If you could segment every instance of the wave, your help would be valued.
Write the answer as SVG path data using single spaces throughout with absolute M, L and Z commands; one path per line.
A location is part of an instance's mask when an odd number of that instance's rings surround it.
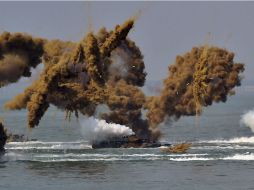
M 76 153 L 58 154 L 53 154 L 55 153 L 49 154 L 34 153 L 30 154 L 24 154 L 12 152 L 7 152 L 0 161 L 28 161 L 49 162 L 60 162 L 67 161 L 65 162 L 72 161 L 135 161 L 156 160 L 170 160 L 173 158 L 181 157 L 183 156 L 191 158 L 191 157 L 206 156 L 209 154 L 98 154 L 84 153 L 80 154 Z
M 235 154 L 235 155 L 223 158 L 223 160 L 236 160 L 249 161 L 253 161 L 254 159 L 254 153 L 250 153 L 246 154 Z
M 231 149 L 235 150 L 253 150 L 254 148 L 254 146 L 246 146 L 234 145 L 230 145 L 224 146 L 226 145 L 222 145 L 216 146 L 213 145 L 209 146 L 194 146 L 189 149 L 196 150 L 228 150 L 226 149 L 231 150 Z
M 189 157 L 177 158 L 172 158 L 169 160 L 174 161 L 186 161 L 184 162 L 189 161 L 210 161 L 219 160 L 223 160 L 228 161 L 226 160 L 237 161 L 254 161 L 254 153 L 246 153 L 242 154 L 236 154 L 231 156 L 223 157 L 213 158 L 215 157 L 191 157 L 187 158 Z
M 194 142 L 189 152 L 182 154 L 168 154 L 160 152 L 159 148 L 156 149 L 144 148 L 148 150 L 136 149 L 132 148 L 128 149 L 124 148 L 120 149 L 103 149 L 89 150 L 93 147 L 86 141 L 64 142 L 43 142 L 39 141 L 15 142 L 7 143 L 6 147 L 7 153 L 0 158 L 0 162 L 5 161 L 44 162 L 101 162 L 126 161 L 156 161 L 158 160 L 172 162 L 192 162 L 199 161 L 197 162 L 220 161 L 254 161 L 254 137 L 240 137 L 226 140 L 224 139 L 219 139 L 215 140 Z
M 159 160 L 163 161 L 180 162 L 204 161 L 221 161 L 219 160 L 228 161 L 254 161 L 254 153 L 235 154 L 230 156 L 220 157 L 214 157 L 208 154 L 183 154 L 175 155 L 153 154 L 76 154 L 72 153 L 64 154 L 24 154 L 9 152 L 1 158 L 1 161 L 21 161 L 44 162 L 87 162 L 91 161 L 98 162 L 126 161 L 154 161 Z
M 223 143 L 227 144 L 228 143 L 232 144 L 237 143 L 249 143 L 253 144 L 252 143 L 254 144 L 254 137 L 236 137 L 238 138 L 227 139 L 229 140 L 224 139 L 220 139 L 205 141 L 199 141 L 199 143 Z
M 24 142 L 8 142 L 7 145 L 26 145 L 41 144 L 48 145 L 48 144 L 52 145 L 53 144 L 75 144 L 88 143 L 88 141 L 78 141 L 68 142 L 70 141 L 66 142 L 53 142 L 37 141 L 28 141 Z
M 200 157 L 187 158 L 183 157 L 185 158 L 172 158 L 171 161 L 182 161 L 180 162 L 186 161 L 184 162 L 189 161 L 207 161 L 216 160 L 216 158 L 212 158 Z
M 91 145 L 87 143 L 87 141 L 68 142 L 49 142 L 33 141 L 30 141 L 26 142 L 11 142 L 6 144 L 6 149 L 9 150 L 24 150 L 37 149 L 41 149 L 45 150 L 50 149 L 62 150 L 71 149 L 69 150 L 76 149 L 91 149 L 92 147 Z
M 132 157 L 146 157 L 144 158 L 153 157 L 180 157 L 184 156 L 189 157 L 203 156 L 207 156 L 208 155 L 207 153 L 201 154 L 165 154 L 167 155 L 163 154 L 88 154 L 90 153 L 84 154 L 79 154 L 69 153 L 67 154 L 45 154 L 37 156 L 38 157 L 43 158 L 43 157 L 47 158 L 68 157 L 81 157 L 79 158 L 86 157 L 104 157 L 102 158 L 109 157 L 127 157 L 125 158 Z

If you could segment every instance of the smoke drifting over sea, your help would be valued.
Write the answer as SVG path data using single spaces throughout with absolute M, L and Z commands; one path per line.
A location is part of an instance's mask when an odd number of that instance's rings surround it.
M 5 104 L 5 108 L 12 110 L 28 109 L 28 127 L 33 128 L 39 124 L 42 117 L 49 107 L 53 105 L 66 112 L 66 118 L 70 118 L 72 112 L 77 117 L 84 115 L 88 117 L 95 116 L 97 107 L 104 104 L 108 110 L 98 115 L 98 119 L 87 119 L 99 129 L 107 134 L 118 126 L 120 130 L 130 128 L 137 137 L 158 140 L 161 135 L 158 125 L 167 119 L 178 118 L 185 115 L 191 116 L 201 114 L 203 106 L 210 106 L 214 102 L 225 102 L 228 96 L 234 93 L 233 88 L 241 84 L 241 74 L 244 70 L 244 64 L 234 62 L 234 53 L 222 48 L 205 46 L 195 47 L 189 52 L 176 57 L 175 63 L 169 66 L 169 75 L 164 81 L 163 87 L 159 95 L 148 97 L 144 94 L 140 87 L 144 86 L 146 77 L 145 66 L 142 52 L 133 40 L 128 38 L 128 34 L 134 26 L 135 18 L 131 18 L 111 31 L 103 27 L 98 33 L 90 32 L 83 37 L 79 42 L 66 42 L 59 40 L 50 40 L 37 38 L 21 33 L 4 33 L 0 35 L 0 87 L 17 81 L 21 77 L 31 77 L 30 67 L 34 68 L 40 63 L 44 63 L 44 69 L 36 81 L 13 99 Z M 103 134 L 97 133 L 98 138 L 103 138 Z M 110 128 L 105 130 L 103 126 Z
M 243 124 L 251 129 L 251 130 L 254 134 L 254 110 L 251 110 L 249 111 L 243 115 L 242 116 L 240 122 L 242 124 Z
M 116 137 L 129 136 L 134 134 L 134 133 L 130 128 L 123 125 L 116 124 L 112 123 L 108 123 L 104 120 L 100 120 L 93 117 L 89 117 L 89 118 L 80 119 L 79 122 L 81 127 L 81 131 L 85 139 L 91 142 L 96 141 L 98 142 L 101 141 L 111 138 Z

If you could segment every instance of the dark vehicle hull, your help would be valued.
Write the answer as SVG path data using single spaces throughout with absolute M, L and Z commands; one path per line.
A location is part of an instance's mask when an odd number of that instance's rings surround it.
M 7 136 L 6 131 L 2 123 L 0 121 L 0 153 L 3 152 L 4 152 L 4 147 L 6 143 L 7 139 Z
M 92 142 L 92 148 L 98 149 L 99 148 L 132 148 L 130 147 L 137 148 L 154 148 L 162 146 L 170 146 L 170 144 L 163 144 L 159 142 L 154 141 L 150 141 L 146 139 L 142 139 L 138 138 L 135 136 L 130 136 L 128 137 L 123 137 L 111 138 L 107 140 L 100 141 L 96 141 Z

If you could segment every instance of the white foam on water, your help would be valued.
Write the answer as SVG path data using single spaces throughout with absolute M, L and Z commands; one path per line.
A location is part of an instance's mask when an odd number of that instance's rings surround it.
M 92 146 L 87 144 L 75 144 L 77 145 L 73 144 L 59 144 L 51 146 L 51 149 L 92 149 Z
M 50 154 L 51 153 L 46 153 L 48 154 L 33 152 L 35 153 L 17 153 L 9 151 L 2 157 L 4 158 L 0 160 L 2 161 L 29 161 L 48 162 L 79 161 L 132 161 L 153 160 L 170 160 L 174 158 L 180 157 L 189 158 L 200 156 L 205 156 L 209 154 L 155 154 L 119 154 L 87 153 L 67 153 L 63 154 L 59 153 L 58 154 L 54 153 Z
M 125 158 L 132 157 L 142 157 L 146 158 L 153 157 L 162 157 L 160 158 L 167 157 L 181 157 L 183 156 L 188 157 L 205 156 L 209 154 L 204 153 L 206 154 L 95 154 L 87 153 L 79 154 L 75 153 L 57 154 L 51 153 L 53 154 L 38 154 L 40 153 L 33 155 L 34 157 L 39 158 L 61 158 L 74 157 L 78 158 L 95 157 L 103 158 L 108 157 L 127 157 Z M 10 152 L 9 155 L 14 154 L 16 154 L 12 152 Z
M 189 157 L 177 158 L 172 158 L 169 160 L 174 161 L 186 161 L 184 162 L 191 161 L 206 161 L 223 160 L 240 161 L 254 161 L 254 153 L 246 153 L 244 154 L 236 154 L 232 156 L 222 157 L 217 158 L 209 157 L 191 157 L 187 158 Z
M 138 157 L 129 157 L 131 158 L 125 157 L 111 157 L 107 158 L 71 158 L 64 158 L 60 159 L 46 160 L 38 160 L 36 161 L 46 162 L 59 162 L 76 161 L 153 161 L 160 160 L 177 161 L 197 161 L 197 160 L 201 161 L 214 160 L 213 158 L 177 158 L 157 157 L 142 157 L 144 158 Z M 33 160 L 35 161 L 37 160 Z
M 199 143 L 226 143 L 224 144 L 229 143 L 233 144 L 236 143 L 253 143 L 254 145 L 254 137 L 237 137 L 239 138 L 234 138 L 226 140 L 227 139 L 220 139 L 205 141 L 199 141 Z
M 254 149 L 254 146 L 247 146 L 233 145 L 229 146 L 231 145 L 224 146 L 226 145 L 222 145 L 218 146 L 194 146 L 189 149 L 198 150 L 227 150 L 225 149 L 232 150 L 230 149 L 237 150 L 243 150 L 247 149 L 250 150 Z
M 42 150 L 53 149 L 47 146 L 40 146 L 42 147 L 34 146 L 27 146 L 25 147 L 7 147 L 4 149 L 9 150 L 31 150 L 35 149 Z
M 81 154 L 70 153 L 66 154 L 43 154 L 35 156 L 35 157 L 40 158 L 59 158 L 74 157 L 79 158 L 94 157 L 99 157 L 103 158 L 108 157 L 113 157 L 118 155 L 114 154 Z
M 48 162 L 73 162 L 77 161 L 81 162 L 92 161 L 143 161 L 155 160 L 153 161 L 159 160 L 179 162 L 205 161 L 223 160 L 225 161 L 229 160 L 234 161 L 254 161 L 254 153 L 235 154 L 235 155 L 223 157 L 208 157 L 211 155 L 203 154 L 192 154 L 174 155 L 152 154 L 126 154 L 128 155 L 122 154 L 77 154 L 73 153 L 63 154 L 23 154 L 11 152 L 7 152 L 2 158 L 1 156 L 1 161 L 25 161 Z
M 105 161 L 109 162 L 116 161 L 130 161 L 129 159 L 119 158 L 96 158 L 84 159 L 70 158 L 66 158 L 68 159 L 63 159 L 47 160 L 35 160 L 33 161 L 44 162 L 75 162 L 90 161 Z
M 248 153 L 246 154 L 235 154 L 235 155 L 223 158 L 221 159 L 226 160 L 237 160 L 241 161 L 239 160 L 246 161 L 253 161 L 254 159 L 254 153 Z
M 72 142 L 45 142 L 35 141 L 32 141 L 28 142 L 15 142 L 7 143 L 6 145 L 6 149 L 9 150 L 25 150 L 36 149 L 40 150 L 40 149 L 44 150 L 49 149 L 63 150 L 70 149 L 91 149 L 92 147 L 91 145 L 86 142 L 88 141 Z
M 19 145 L 17 146 L 30 145 L 39 144 L 40 146 L 40 144 L 44 145 L 48 145 L 63 144 L 80 144 L 87 143 L 88 145 L 88 141 L 78 141 L 68 142 L 70 141 L 66 142 L 52 142 L 36 141 L 27 141 L 23 142 L 8 142 L 7 145 Z
M 187 158 L 189 157 L 185 157 L 181 158 L 172 158 L 169 160 L 174 161 L 182 162 L 185 161 L 185 162 L 188 161 L 207 161 L 216 160 L 216 158 L 212 158 L 200 157 L 195 157 Z

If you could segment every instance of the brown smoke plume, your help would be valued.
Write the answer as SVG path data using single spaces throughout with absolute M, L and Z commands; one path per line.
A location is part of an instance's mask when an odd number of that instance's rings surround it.
M 5 32 L 0 35 L 0 87 L 6 85 L 6 84 L 15 82 L 22 76 L 26 77 L 30 77 L 31 75 L 30 69 L 35 67 L 41 62 L 41 58 L 43 53 L 43 48 L 44 40 L 38 38 L 34 38 L 27 34 L 17 33 L 12 34 Z
M 206 106 L 212 105 L 213 102 L 224 102 L 227 100 L 227 96 L 231 94 L 235 86 L 239 86 L 241 78 L 239 75 L 244 69 L 243 64 L 233 62 L 234 54 L 218 47 L 210 47 L 206 49 L 205 47 L 194 47 L 191 51 L 181 56 L 177 56 L 176 63 L 169 67 L 169 77 L 164 80 L 164 87 L 159 97 L 149 97 L 146 104 L 148 111 L 147 116 L 151 126 L 155 126 L 164 121 L 163 119 L 173 117 L 178 118 L 183 115 L 195 115 L 197 110 L 197 105 Z M 194 96 L 198 96 L 198 100 L 194 97 Z
M 97 39 L 91 32 L 78 44 L 66 43 L 56 40 L 45 44 L 43 58 L 46 63 L 46 67 L 40 78 L 21 95 L 17 96 L 14 100 L 6 104 L 6 107 L 12 109 L 23 108 L 25 104 L 29 112 L 28 115 L 28 126 L 33 127 L 39 124 L 40 119 L 48 108 L 50 104 L 53 104 L 60 108 L 65 110 L 68 112 L 74 112 L 77 116 L 77 112 L 93 114 L 96 105 L 103 103 L 108 97 L 107 89 L 104 85 L 105 81 L 103 77 L 107 78 L 103 72 L 105 70 L 103 61 L 110 56 L 111 52 L 120 45 L 121 41 L 125 39 L 134 22 L 129 20 L 121 26 L 117 26 L 115 30 L 111 32 L 105 40 L 100 45 Z M 87 110 L 87 108 L 91 108 L 93 110 Z

